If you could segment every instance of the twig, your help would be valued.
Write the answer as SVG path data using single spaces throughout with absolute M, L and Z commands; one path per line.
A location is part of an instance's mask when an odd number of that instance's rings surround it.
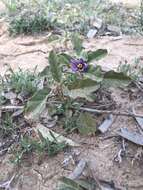
M 3 111 L 4 111 L 11 110 L 9 111 L 17 110 L 24 109 L 24 106 L 15 106 L 9 105 L 11 106 L 0 106 L 0 110 Z
M 93 109 L 84 107 L 81 107 L 80 109 L 81 111 L 85 111 L 93 113 L 106 114 L 110 114 L 123 116 L 130 117 L 138 117 L 143 118 L 143 115 L 131 113 L 125 112 L 116 111 L 102 110 Z
M 125 140 L 126 139 L 122 138 L 122 143 L 121 148 L 115 156 L 114 159 L 117 163 L 118 161 L 120 165 L 122 161 L 122 159 L 125 155 L 126 151 Z
M 0 54 L 0 56 L 5 57 L 17 57 L 23 55 L 30 54 L 38 52 L 39 54 L 39 52 L 45 54 L 47 54 L 47 52 L 39 49 L 35 50 L 32 50 L 20 53 L 16 54 Z
M 135 119 L 138 125 L 137 125 L 139 128 L 140 133 L 143 135 L 143 122 L 142 118 L 135 117 Z M 135 109 L 133 106 L 132 111 L 135 115 L 136 114 Z
M 6 190 L 12 190 L 11 185 L 11 184 L 14 179 L 16 175 L 13 175 L 10 180 L 7 181 L 1 184 L 0 183 L 0 188 L 4 188 Z
M 39 53 L 40 52 L 44 54 L 48 53 L 42 50 L 38 49 L 36 50 L 32 50 L 25 52 L 13 55 L 15 57 L 27 54 L 35 53 L 38 52 Z
M 131 43 L 124 43 L 124 45 L 135 46 L 143 46 L 143 44 Z
M 3 156 L 8 150 L 8 148 L 4 148 L 6 149 L 0 150 L 0 156 Z
M 89 175 L 95 180 L 96 184 L 96 186 L 97 186 L 99 190 L 103 190 L 102 186 L 101 185 L 100 181 L 96 175 L 94 170 L 93 172 L 93 168 L 92 170 L 91 166 L 87 165 L 89 166 L 87 167 Z
M 134 83 L 141 92 L 143 92 L 143 88 L 141 87 L 139 83 L 135 82 Z

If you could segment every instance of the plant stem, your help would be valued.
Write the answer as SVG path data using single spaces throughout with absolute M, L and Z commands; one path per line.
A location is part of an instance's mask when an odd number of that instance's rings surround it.
M 105 114 L 110 114 L 123 116 L 132 117 L 136 117 L 143 118 L 143 115 L 131 113 L 125 112 L 116 111 L 102 110 L 93 109 L 89 108 L 81 107 L 80 110 L 83 111 L 94 113 Z

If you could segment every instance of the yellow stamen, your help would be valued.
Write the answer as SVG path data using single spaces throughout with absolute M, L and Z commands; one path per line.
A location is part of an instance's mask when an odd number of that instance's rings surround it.
M 82 70 L 83 68 L 83 64 L 78 64 L 77 67 L 78 69 Z

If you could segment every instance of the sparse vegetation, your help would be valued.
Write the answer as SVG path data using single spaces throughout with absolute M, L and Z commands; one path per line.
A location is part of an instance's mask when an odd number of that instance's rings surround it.
M 8 39 L 13 39 L 12 43 L 12 47 L 18 47 L 18 52 L 14 49 L 11 54 L 0 52 L 0 58 L 4 64 L 12 57 L 14 61 L 19 56 L 28 54 L 31 59 L 31 52 L 39 58 L 42 54 L 43 58 L 47 61 L 46 66 L 40 73 L 36 67 L 33 71 L 19 69 L 16 71 L 11 68 L 0 79 L 0 156 L 4 156 L 0 161 L 0 163 L 4 164 L 6 152 L 10 157 L 11 162 L 16 165 L 14 172 L 18 172 L 13 185 L 10 188 L 11 183 L 14 178 L 9 182 L 0 183 L 0 188 L 5 189 L 11 189 L 15 188 L 15 181 L 18 180 L 18 187 L 15 189 L 21 189 L 25 186 L 22 184 L 26 176 L 26 189 L 30 178 L 30 185 L 36 190 L 33 181 L 35 180 L 38 188 L 49 188 L 49 182 L 52 178 L 55 184 L 56 176 L 67 175 L 69 176 L 60 178 L 60 184 L 58 190 L 76 190 L 107 189 L 122 189 L 123 185 L 126 189 L 130 189 L 129 183 L 132 178 L 135 180 L 135 175 L 142 173 L 132 167 L 128 168 L 127 162 L 133 164 L 137 160 L 139 164 L 142 159 L 142 152 L 143 140 L 142 136 L 143 124 L 143 116 L 138 111 L 134 105 L 138 104 L 142 105 L 143 100 L 142 96 L 143 88 L 143 75 L 142 56 L 135 59 L 132 64 L 126 61 L 121 63 L 117 70 L 109 69 L 107 70 L 102 67 L 102 62 L 98 63 L 99 59 L 105 59 L 108 54 L 108 48 L 93 49 L 95 45 L 93 45 L 92 50 L 83 41 L 91 29 L 98 30 L 97 35 L 113 35 L 108 30 L 110 24 L 110 28 L 115 27 L 120 30 L 119 37 L 123 38 L 120 33 L 129 34 L 138 32 L 142 34 L 141 30 L 143 25 L 142 16 L 143 8 L 142 1 L 140 7 L 136 9 L 126 8 L 120 4 L 117 6 L 105 0 L 87 0 L 83 1 L 79 0 L 28 0 L 24 1 L 20 0 L 2 0 L 7 8 L 6 18 L 9 23 L 9 32 L 13 35 L 23 34 L 30 35 L 48 32 L 45 38 L 39 39 L 43 35 L 37 36 L 28 36 L 24 42 L 17 43 L 18 39 L 23 39 L 23 36 L 14 37 L 7 35 Z M 103 168 L 103 171 L 108 180 L 110 174 L 109 167 L 114 170 L 111 173 L 111 182 L 100 180 L 96 175 L 96 171 L 92 171 L 92 165 L 91 160 L 95 157 L 97 164 L 97 171 Z M 121 183 L 121 188 L 116 187 L 121 181 L 120 176 L 124 176 L 125 184 Z M 32 160 L 31 167 L 25 168 L 25 162 Z M 141 146 L 141 150 L 136 156 L 134 152 L 137 148 L 137 146 Z M 121 39 L 113 37 L 109 43 L 111 43 Z M 142 44 L 130 43 L 134 46 L 142 46 Z M 88 171 L 80 178 L 84 169 Z M 0 39 L 3 34 L 0 27 Z M 57 160 L 52 158 L 53 156 L 57 156 Z M 55 160 L 58 167 L 54 167 Z M 73 172 L 70 171 L 77 165 Z M 122 171 L 118 175 L 119 168 Z M 122 163 L 125 168 L 122 170 Z M 125 169 L 128 172 L 126 177 Z M 87 42 L 92 43 L 92 39 Z M 60 43 L 60 47 L 55 44 Z M 35 52 L 35 47 L 39 50 Z M 111 51 L 109 56 L 113 56 Z M 132 123 L 128 119 L 132 118 Z M 58 155 L 59 151 L 63 153 Z M 36 42 L 32 40 L 36 38 Z M 122 120 L 120 116 L 124 116 Z M 130 128 L 128 132 L 128 124 Z M 102 177 L 102 173 L 98 176 Z M 77 147 L 72 149 L 72 146 Z M 53 167 L 54 172 L 51 171 Z
M 98 17 L 104 20 L 102 22 L 120 27 L 122 32 L 126 34 L 135 33 L 140 30 L 140 18 L 139 14 L 140 10 L 139 8 L 134 9 L 130 8 L 126 8 L 121 5 L 117 5 L 104 0 L 100 1 L 96 0 L 78 1 L 71 0 L 61 1 L 53 0 L 55 1 L 40 0 L 42 1 L 34 1 L 32 0 L 27 2 L 17 1 L 10 1 L 6 0 L 8 1 L 4 1 L 8 9 L 9 15 L 9 29 L 11 34 L 19 34 L 23 33 L 26 34 L 30 34 L 39 32 L 55 30 L 72 32 L 77 31 L 85 35 L 86 35 L 89 30 L 93 27 L 94 17 Z
M 140 62 L 140 58 L 136 58 L 132 64 L 130 63 L 124 62 L 126 63 L 122 63 L 119 65 L 117 70 L 120 72 L 122 72 L 126 75 L 131 77 L 132 79 L 132 80 L 136 81 L 140 79 L 140 78 L 143 74 L 143 68 L 141 63 Z
M 18 94 L 19 93 L 25 93 L 26 95 L 33 94 L 38 89 L 38 85 L 40 81 L 38 77 L 38 74 L 36 74 L 36 67 L 34 72 L 26 71 L 22 71 L 20 68 L 19 70 L 15 72 L 10 68 L 9 68 L 5 76 L 6 77 L 1 78 L 1 85 L 5 91 L 13 90 L 14 92 Z
M 12 162 L 16 164 L 20 164 L 23 159 L 24 156 L 28 155 L 33 153 L 33 152 L 38 154 L 39 157 L 45 154 L 48 156 L 54 156 L 64 149 L 64 148 L 68 146 L 64 143 L 58 143 L 55 137 L 55 139 L 52 143 L 48 138 L 44 138 L 40 132 L 39 131 L 39 136 L 40 140 L 31 138 L 33 137 L 28 136 L 24 135 L 26 136 L 21 137 L 19 144 L 19 146 L 13 147 L 12 153 L 13 151 L 13 156 L 11 160 Z

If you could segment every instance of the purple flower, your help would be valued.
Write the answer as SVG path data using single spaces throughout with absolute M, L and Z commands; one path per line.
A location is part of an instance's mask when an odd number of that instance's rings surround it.
M 71 64 L 71 68 L 73 72 L 86 72 L 88 68 L 88 65 L 86 61 L 85 61 L 81 58 L 79 59 L 71 59 L 70 64 Z

